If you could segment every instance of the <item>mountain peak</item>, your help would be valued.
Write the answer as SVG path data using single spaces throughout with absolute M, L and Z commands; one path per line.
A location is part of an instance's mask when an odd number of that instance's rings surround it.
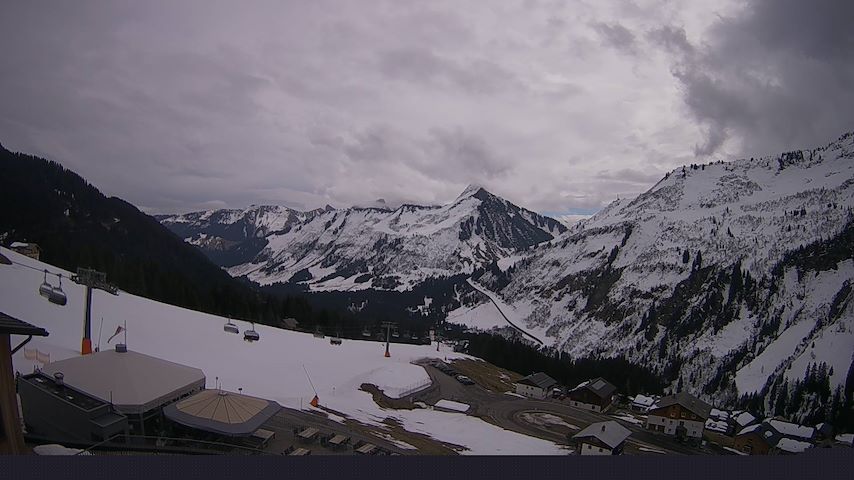
M 469 184 L 461 194 L 457 198 L 458 201 L 469 197 L 474 197 L 479 198 L 484 194 L 489 194 L 489 192 L 482 186 L 478 184 Z

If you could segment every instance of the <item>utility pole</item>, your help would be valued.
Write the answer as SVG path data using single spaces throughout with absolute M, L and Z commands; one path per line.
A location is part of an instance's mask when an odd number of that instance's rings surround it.
M 387 329 L 386 342 L 386 348 L 384 356 L 386 357 L 390 357 L 389 345 L 390 341 L 390 329 L 392 326 L 396 326 L 396 323 L 392 322 L 382 322 L 382 327 L 384 327 Z
M 118 295 L 118 288 L 106 281 L 106 274 L 92 269 L 82 268 L 78 267 L 77 274 L 72 276 L 71 280 L 79 284 L 86 286 L 86 298 L 84 316 L 83 338 L 81 348 L 81 354 L 86 355 L 92 353 L 91 330 L 91 314 L 92 290 L 97 289 L 102 290 L 113 295 Z

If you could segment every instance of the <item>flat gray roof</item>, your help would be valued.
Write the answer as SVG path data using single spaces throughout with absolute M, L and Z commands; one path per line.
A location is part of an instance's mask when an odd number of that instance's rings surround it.
M 77 357 L 46 364 L 42 371 L 51 376 L 59 372 L 63 373 L 66 384 L 89 395 L 106 402 L 110 402 L 122 413 L 144 413 L 195 389 L 203 388 L 205 384 L 205 374 L 199 369 L 190 367 L 133 351 L 117 352 L 110 350 Z

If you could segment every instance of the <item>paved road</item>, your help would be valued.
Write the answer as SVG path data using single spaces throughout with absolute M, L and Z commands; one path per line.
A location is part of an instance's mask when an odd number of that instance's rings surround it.
M 560 416 L 569 423 L 583 429 L 591 423 L 610 420 L 615 420 L 632 431 L 632 435 L 627 443 L 635 447 L 663 451 L 670 454 L 700 454 L 705 452 L 680 443 L 669 437 L 650 432 L 636 425 L 613 417 L 609 415 L 592 412 L 565 404 L 555 400 L 540 400 L 521 398 L 506 394 L 501 394 L 485 389 L 478 385 L 463 385 L 450 376 L 429 365 L 423 365 L 433 382 L 432 387 L 412 395 L 414 401 L 419 401 L 432 405 L 442 398 L 468 404 L 471 407 L 467 414 L 481 417 L 505 429 L 565 444 L 566 440 L 565 433 L 533 424 L 520 417 L 522 413 L 539 412 Z
M 466 281 L 474 288 L 489 298 L 489 299 L 496 309 L 508 324 L 524 335 L 536 341 L 540 346 L 545 345 L 543 341 L 524 330 L 512 322 L 501 309 L 493 297 L 495 294 L 483 288 L 470 279 Z

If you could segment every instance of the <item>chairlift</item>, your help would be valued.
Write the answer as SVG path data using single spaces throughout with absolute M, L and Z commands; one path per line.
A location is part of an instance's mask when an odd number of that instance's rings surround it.
M 260 338 L 260 336 L 257 331 L 254 330 L 254 323 L 252 323 L 252 328 L 248 330 L 244 331 L 244 340 L 250 342 L 258 341 Z
M 48 297 L 48 301 L 54 304 L 58 305 L 63 306 L 67 304 L 67 297 L 62 289 L 61 284 L 62 275 L 59 275 L 59 286 L 52 288 L 50 295 Z
M 229 333 L 238 334 L 240 333 L 239 327 L 235 324 L 229 320 L 228 319 L 223 328 L 224 331 Z
M 47 281 L 47 277 L 48 271 L 44 269 L 44 279 L 42 283 L 39 288 L 39 294 L 44 297 L 48 299 L 53 291 L 52 287 Z

